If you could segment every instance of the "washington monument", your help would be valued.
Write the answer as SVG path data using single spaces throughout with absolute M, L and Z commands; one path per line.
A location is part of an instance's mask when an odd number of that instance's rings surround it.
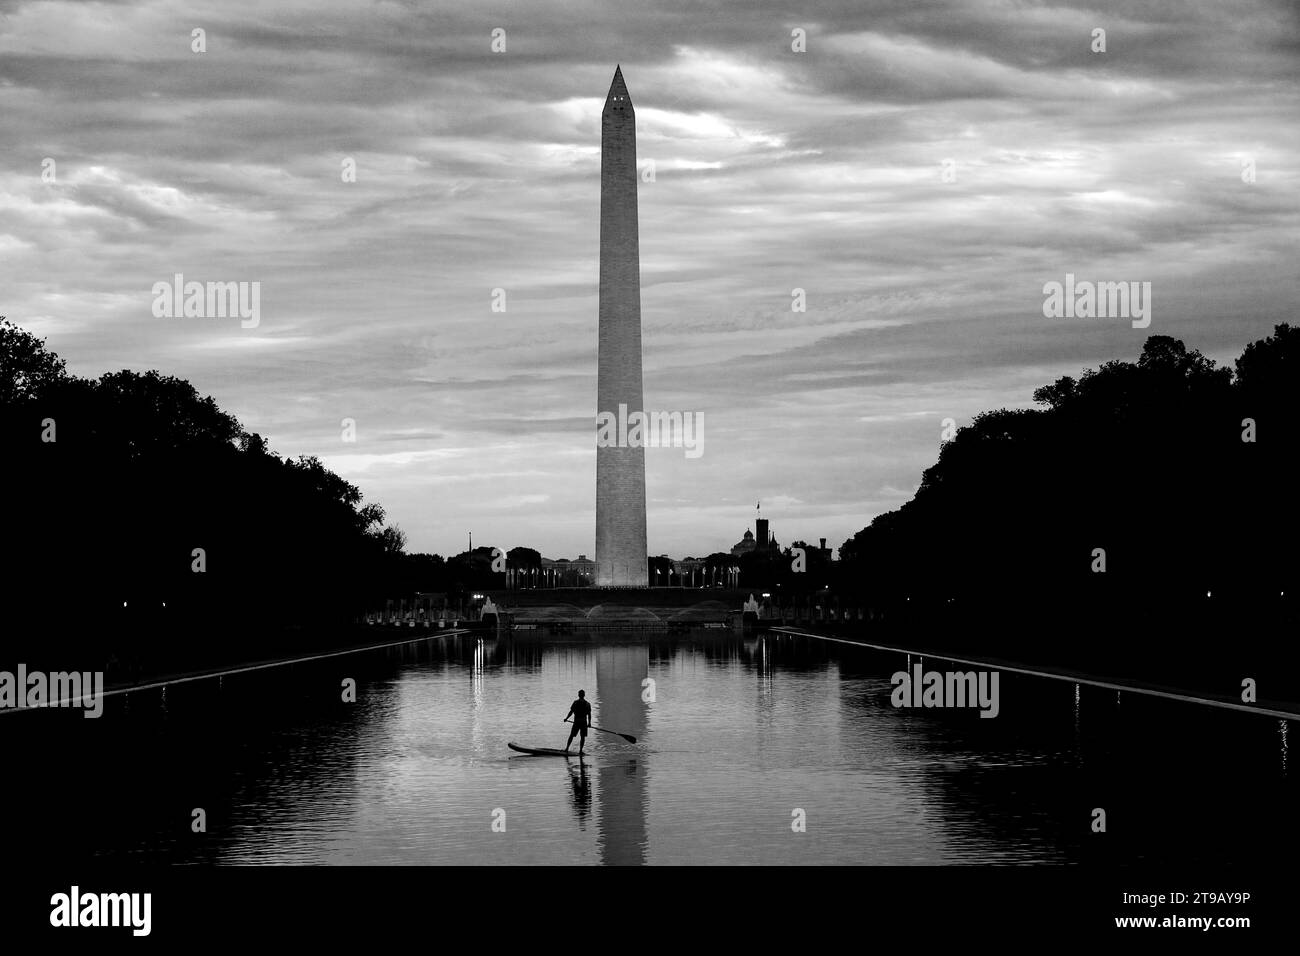
M 617 68 L 602 112 L 598 365 L 598 418 L 603 411 L 618 416 L 622 404 L 625 414 L 643 409 L 635 115 L 621 71 Z M 603 446 L 597 443 L 596 533 L 596 586 L 601 587 L 648 587 L 644 447 Z

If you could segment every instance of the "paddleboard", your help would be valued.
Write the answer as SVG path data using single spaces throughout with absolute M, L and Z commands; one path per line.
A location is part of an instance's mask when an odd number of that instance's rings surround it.
M 563 750 L 544 748 L 530 748 L 521 746 L 511 742 L 507 745 L 511 749 L 524 754 L 539 756 L 556 756 L 576 758 L 585 757 L 585 754 L 581 755 L 576 751 L 571 751 L 567 752 Z

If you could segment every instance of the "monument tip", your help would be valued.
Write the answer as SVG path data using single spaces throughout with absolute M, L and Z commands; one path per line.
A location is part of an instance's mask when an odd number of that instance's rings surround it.
M 621 70 L 621 65 L 616 65 L 616 70 L 608 94 L 607 101 L 614 101 L 618 100 L 630 102 L 630 97 L 627 90 Z

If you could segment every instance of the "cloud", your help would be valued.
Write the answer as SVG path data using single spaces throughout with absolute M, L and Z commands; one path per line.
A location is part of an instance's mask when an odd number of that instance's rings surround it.
M 1223 360 L 1295 312 L 1294 240 L 1300 220 L 1300 19 L 1287 0 L 1025 4 L 999 0 L 828 0 L 803 13 L 760 2 L 538 2 L 495 9 L 445 2 L 73 3 L 0 3 L 0 290 L 0 312 L 45 336 L 79 374 L 152 367 L 188 378 L 286 455 L 316 454 L 382 504 L 418 550 L 459 551 L 470 519 L 477 537 L 559 556 L 592 555 L 600 108 L 615 64 L 621 62 L 638 115 L 638 154 L 656 173 L 639 187 L 646 398 L 651 407 L 706 413 L 704 457 L 661 449 L 647 456 L 651 551 L 702 555 L 738 540 L 760 498 L 780 540 L 841 540 L 906 498 L 936 454 L 943 417 L 965 421 L 984 408 L 1027 405 L 1034 386 L 1107 359 L 1136 357 L 1144 335 L 1122 322 L 1043 319 L 1041 286 L 1066 274 L 1153 282 L 1153 327 Z M 150 287 L 178 272 L 199 280 L 262 282 L 262 325 L 153 318 Z M 507 29 L 507 53 L 489 51 L 490 31 Z M 790 51 L 793 28 L 807 30 L 807 53 Z M 190 52 L 194 28 L 207 30 L 207 53 Z M 1107 30 L 1107 53 L 1090 52 L 1095 27 Z M 356 419 L 357 443 L 342 442 L 341 419 Z M 507 311 L 492 311 L 493 289 L 506 290 Z M 792 290 L 804 289 L 807 311 L 792 312 Z M 42 180 L 43 159 L 55 161 L 56 181 Z

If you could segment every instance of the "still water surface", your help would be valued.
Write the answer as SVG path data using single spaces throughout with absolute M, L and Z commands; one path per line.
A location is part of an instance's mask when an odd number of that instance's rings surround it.
M 909 710 L 892 707 L 890 676 L 910 663 L 904 656 L 792 637 L 752 639 L 701 634 L 636 642 L 452 638 L 110 698 L 99 721 L 59 714 L 16 714 L 0 719 L 0 737 L 41 785 L 5 795 L 7 814 L 42 851 L 153 862 L 252 864 L 851 864 L 1255 862 L 1298 847 L 1284 721 L 1002 673 L 999 716 L 981 720 L 976 710 Z M 505 743 L 563 748 L 570 728 L 561 721 L 579 688 L 587 690 L 596 725 L 636 736 L 638 744 L 593 732 L 586 762 L 515 755 Z M 1095 808 L 1107 811 L 1107 833 L 1092 832 Z M 207 833 L 192 832 L 193 809 L 205 810 Z M 357 681 L 357 703 L 342 702 L 342 683 Z M 930 658 L 927 669 L 958 668 Z

